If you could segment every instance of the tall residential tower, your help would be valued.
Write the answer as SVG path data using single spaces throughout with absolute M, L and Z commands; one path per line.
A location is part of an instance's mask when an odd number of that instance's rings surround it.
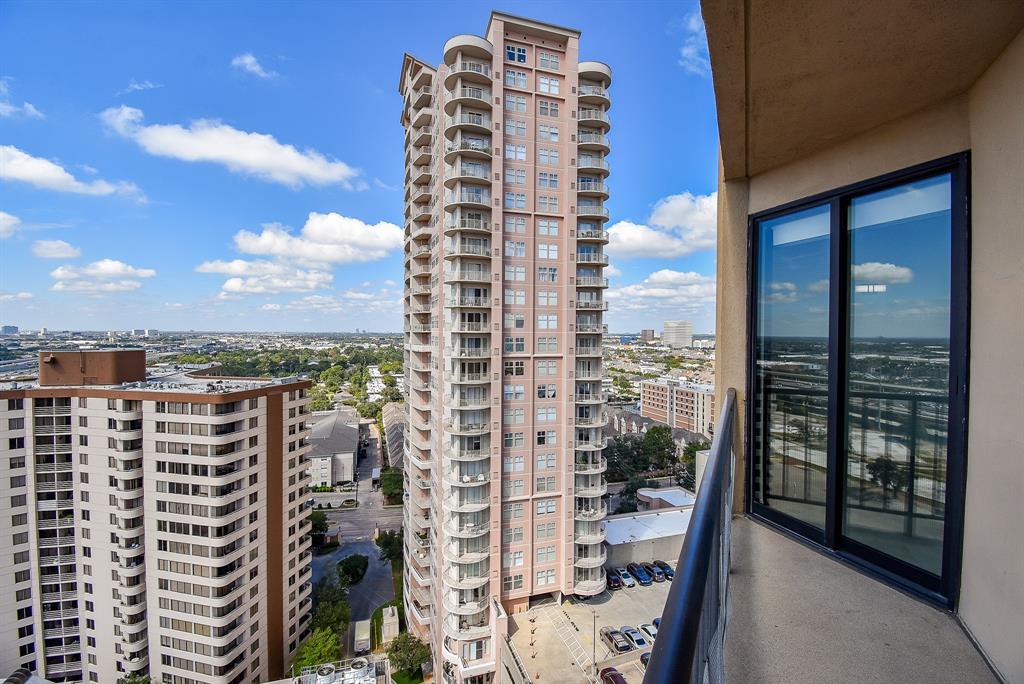
M 400 79 L 406 140 L 405 282 L 406 371 L 408 375 L 406 615 L 414 632 L 432 643 L 437 677 L 451 684 L 491 683 L 505 647 L 506 614 L 526 609 L 532 597 L 554 594 L 594 595 L 604 590 L 602 518 L 606 515 L 602 426 L 605 420 L 601 365 L 607 233 L 607 164 L 611 70 L 603 63 L 578 61 L 579 31 L 494 12 L 483 37 L 459 34 L 444 45 L 442 65 L 433 66 L 406 55 Z

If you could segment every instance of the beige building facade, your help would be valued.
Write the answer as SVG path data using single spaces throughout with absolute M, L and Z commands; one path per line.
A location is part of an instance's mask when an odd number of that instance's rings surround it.
M 709 436 L 713 435 L 715 420 L 715 390 L 713 385 L 708 385 L 669 378 L 662 378 L 657 380 L 643 380 L 640 384 L 640 410 L 641 416 L 664 423 L 673 428 L 679 428 Z
M 717 396 L 736 388 L 736 506 L 845 555 L 863 568 L 952 612 L 974 640 L 995 674 L 1005 682 L 1024 681 L 1020 628 L 1024 605 L 1024 548 L 1018 526 L 1024 514 L 1024 444 L 1019 427 L 1024 401 L 1024 368 L 1018 342 L 1024 334 L 1024 8 L 1014 2 L 938 3 L 927 8 L 907 2 L 777 4 L 708 0 L 701 4 L 708 34 L 721 134 L 721 163 L 718 202 Z
M 39 382 L 0 387 L 0 442 L 3 446 L 0 512 L 12 525 L 0 541 L 0 588 L 11 600 L 0 619 L 0 671 L 25 666 L 52 681 L 114 682 L 132 673 L 168 684 L 258 682 L 281 676 L 307 628 L 310 588 L 308 512 L 302 494 L 306 484 L 308 381 L 272 382 L 190 377 L 184 374 L 147 379 L 143 351 L 41 352 Z
M 600 62 L 579 62 L 579 31 L 494 12 L 483 36 L 459 35 L 445 43 L 443 64 L 433 66 L 406 55 L 400 79 L 406 140 L 406 367 L 409 396 L 405 445 L 407 558 L 405 610 L 412 630 L 433 645 L 436 677 L 452 683 L 483 684 L 494 681 L 506 640 L 506 614 L 525 609 L 532 597 L 568 594 L 594 595 L 604 590 L 602 517 L 606 514 L 602 427 L 605 420 L 601 359 L 607 235 L 610 69 Z

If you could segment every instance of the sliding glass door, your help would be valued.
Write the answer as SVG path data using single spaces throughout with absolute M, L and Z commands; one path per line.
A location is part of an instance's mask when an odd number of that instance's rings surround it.
M 956 156 L 753 216 L 750 369 L 751 511 L 828 548 L 877 569 L 940 602 L 952 602 L 958 573 L 964 470 L 964 420 L 966 405 L 967 281 L 966 156 Z

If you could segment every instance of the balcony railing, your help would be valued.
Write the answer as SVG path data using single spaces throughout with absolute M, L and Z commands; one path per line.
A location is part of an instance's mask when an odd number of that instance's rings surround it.
M 735 390 L 729 388 L 724 408 L 719 419 L 710 453 L 691 518 L 676 567 L 675 576 L 668 596 L 649 664 L 643 680 L 644 684 L 683 684 L 725 681 L 724 669 L 726 626 L 726 607 L 729 579 L 734 460 L 732 440 L 735 408 Z

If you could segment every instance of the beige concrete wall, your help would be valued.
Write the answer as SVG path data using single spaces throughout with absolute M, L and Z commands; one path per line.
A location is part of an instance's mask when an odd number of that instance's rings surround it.
M 1022 32 L 971 89 L 968 99 L 972 156 L 972 209 L 971 350 L 967 496 L 960 615 L 1006 682 L 1024 682 L 1024 653 L 1021 627 L 1024 614 L 1024 540 L 1019 529 L 1024 516 L 1024 439 L 1020 427 L 1024 412 L 1024 356 L 1020 347 L 1024 336 L 1024 36 Z
M 959 615 L 1001 676 L 1008 682 L 1024 682 L 1024 651 L 1020 647 L 1020 616 L 1024 614 L 1024 548 L 1018 528 L 1024 513 L 1024 440 L 1018 427 L 1024 411 L 1024 359 L 1019 350 L 1024 334 L 1024 75 L 1024 35 L 1019 36 L 968 92 L 750 180 L 719 181 L 718 272 L 716 390 L 718 406 L 724 406 L 726 388 L 737 389 L 737 510 L 742 510 L 743 475 L 742 430 L 745 410 L 746 357 L 747 215 L 804 197 L 965 150 L 972 150 L 972 228 L 970 413 L 964 559 Z

